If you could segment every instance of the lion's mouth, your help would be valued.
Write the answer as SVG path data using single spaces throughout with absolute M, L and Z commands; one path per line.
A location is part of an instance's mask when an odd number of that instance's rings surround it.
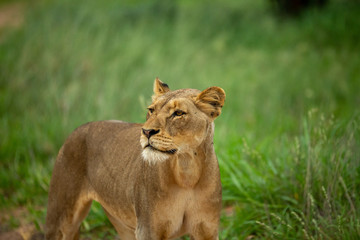
M 158 149 L 153 146 L 149 144 L 145 146 L 144 149 L 149 148 L 149 149 L 164 153 L 171 154 L 175 154 L 177 151 L 177 149 L 163 150 Z

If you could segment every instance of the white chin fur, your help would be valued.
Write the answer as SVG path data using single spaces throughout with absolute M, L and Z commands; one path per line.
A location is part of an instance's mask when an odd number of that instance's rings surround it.
M 149 148 L 144 148 L 142 152 L 142 156 L 144 160 L 151 164 L 155 164 L 159 162 L 162 162 L 168 159 L 170 157 L 167 154 L 159 152 L 160 151 L 153 150 Z

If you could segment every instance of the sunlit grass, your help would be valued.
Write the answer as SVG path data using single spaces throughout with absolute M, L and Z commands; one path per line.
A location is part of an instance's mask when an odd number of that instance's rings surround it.
M 222 114 L 216 121 L 215 145 L 221 168 L 224 206 L 231 208 L 231 214 L 222 216 L 221 239 L 243 239 L 248 237 L 271 239 L 354 239 L 360 235 L 359 210 L 360 169 L 359 134 L 360 45 L 359 14 L 360 8 L 357 4 L 332 2 L 323 11 L 311 10 L 298 19 L 276 19 L 263 1 L 198 3 L 186 2 L 142 2 L 130 3 L 115 1 L 39 1 L 29 7 L 23 28 L 7 34 L 0 44 L 0 180 L 1 192 L 0 205 L 2 209 L 24 206 L 29 210 L 31 220 L 40 228 L 44 221 L 47 192 L 53 164 L 58 150 L 68 134 L 84 122 L 106 119 L 118 119 L 134 122 L 144 122 L 145 108 L 150 100 L 153 79 L 158 76 L 172 88 L 205 88 L 214 85 L 224 88 L 228 96 Z M 94 204 L 90 215 L 81 227 L 84 234 L 110 238 L 114 232 L 98 204 Z

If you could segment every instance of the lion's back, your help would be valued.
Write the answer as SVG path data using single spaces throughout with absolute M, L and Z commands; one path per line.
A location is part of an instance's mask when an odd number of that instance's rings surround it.
M 141 147 L 139 142 L 141 130 L 141 124 L 122 122 L 124 121 L 110 120 L 108 121 L 97 121 L 84 124 L 75 129 L 66 140 L 59 153 L 58 160 L 63 159 L 62 161 L 69 161 L 65 164 L 76 165 L 83 165 L 77 167 L 84 168 L 86 164 L 88 169 L 90 164 L 109 164 L 121 161 L 139 155 L 141 151 Z
M 86 143 L 87 147 L 86 151 L 87 165 L 86 175 L 91 187 L 97 196 L 101 196 L 101 200 L 95 197 L 97 201 L 101 202 L 103 206 L 109 206 L 117 204 L 110 201 L 116 200 L 123 202 L 124 206 L 129 206 L 129 199 L 133 199 L 133 187 L 135 176 L 142 164 L 140 138 L 142 124 L 127 123 L 120 121 L 101 121 L 99 122 L 93 122 L 84 126 L 87 130 Z M 116 191 L 112 190 L 116 187 Z

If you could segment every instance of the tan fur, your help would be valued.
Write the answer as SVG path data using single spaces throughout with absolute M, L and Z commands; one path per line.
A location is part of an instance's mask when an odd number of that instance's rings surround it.
M 218 163 L 213 146 L 214 119 L 220 114 L 225 100 L 225 93 L 221 88 L 211 87 L 202 92 L 192 89 L 182 89 L 171 92 L 167 85 L 156 79 L 154 85 L 153 103 L 149 106 L 147 121 L 143 124 L 126 123 L 119 121 L 105 121 L 88 123 L 75 130 L 66 141 L 60 151 L 56 160 L 50 186 L 46 226 L 46 240 L 78 239 L 80 222 L 86 217 L 93 199 L 101 204 L 122 240 L 133 239 L 172 239 L 188 234 L 194 239 L 218 239 L 218 233 L 221 203 L 221 187 Z

